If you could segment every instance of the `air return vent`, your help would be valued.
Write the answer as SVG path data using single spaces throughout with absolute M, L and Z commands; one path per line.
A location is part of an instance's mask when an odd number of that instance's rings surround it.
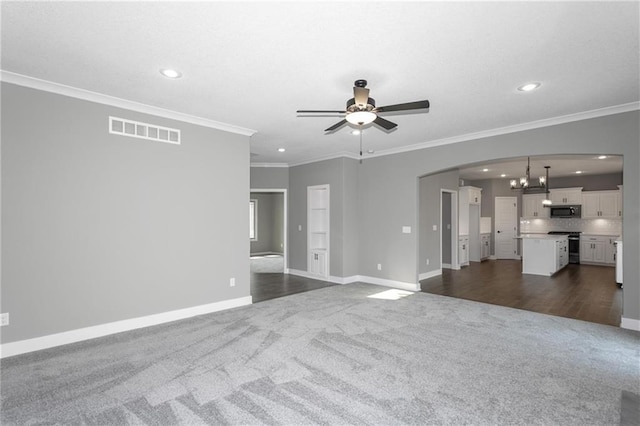
M 175 144 L 180 144 L 181 139 L 180 130 L 130 120 L 109 116 L 109 133 L 138 138 Z

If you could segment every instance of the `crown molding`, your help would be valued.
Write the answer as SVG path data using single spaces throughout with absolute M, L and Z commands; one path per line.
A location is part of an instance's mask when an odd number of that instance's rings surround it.
M 78 88 L 19 74 L 3 70 L 0 70 L 0 81 L 39 90 L 111 106 L 184 122 L 224 131 L 245 136 L 251 136 L 256 133 L 256 130 L 241 127 L 162 108 L 83 89 Z
M 377 151 L 373 154 L 369 154 L 361 159 L 381 157 L 401 153 L 408 152 L 445 145 L 513 133 L 530 130 L 594 118 L 611 115 L 640 110 L 640 102 L 631 102 L 629 103 L 571 114 L 509 126 L 450 137 L 420 143 L 392 149 Z M 290 167 L 312 163 L 335 158 L 348 158 L 359 160 L 360 156 L 356 154 L 348 152 L 343 152 L 328 156 L 301 161 L 293 163 L 288 163 Z
M 250 163 L 250 167 L 261 168 L 286 168 L 290 167 L 289 164 L 285 163 Z
M 561 116 L 508 126 L 455 136 L 406 146 L 392 149 L 379 151 L 369 157 L 378 157 L 407 152 L 444 145 L 496 136 L 530 130 L 562 124 L 633 111 L 640 110 L 640 102 L 631 102 L 625 104 L 608 107 Z
M 290 163 L 289 164 L 290 167 L 298 166 L 308 164 L 339 158 L 347 158 L 357 160 L 361 158 L 360 156 L 354 153 L 345 151 L 342 151 L 337 153 L 325 156 L 317 157 L 306 160 Z M 362 159 L 370 158 L 370 154 L 366 157 L 362 157 Z

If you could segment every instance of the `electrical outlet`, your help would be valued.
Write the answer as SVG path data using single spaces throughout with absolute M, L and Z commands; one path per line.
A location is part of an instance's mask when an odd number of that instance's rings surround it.
M 235 280 L 235 278 L 230 278 L 230 287 L 234 287 L 236 283 Z
M 9 325 L 9 313 L 4 313 L 0 314 L 0 326 L 4 326 Z
M 302 225 L 298 225 L 298 231 L 302 231 Z
M 432 225 L 432 229 L 433 231 L 437 231 L 437 225 L 433 224 L 435 225 Z
M 382 265 L 381 264 L 377 264 L 377 268 L 378 270 L 382 270 Z
M 430 259 L 427 258 L 426 260 L 426 264 L 429 265 L 430 263 Z

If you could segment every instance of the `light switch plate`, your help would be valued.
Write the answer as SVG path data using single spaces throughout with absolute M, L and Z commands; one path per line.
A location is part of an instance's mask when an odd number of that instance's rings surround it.
M 437 225 L 433 224 L 435 225 L 432 225 L 432 227 L 433 231 L 437 231 Z
M 402 232 L 408 234 L 412 233 L 411 232 L 411 227 L 409 226 L 403 226 L 402 228 Z

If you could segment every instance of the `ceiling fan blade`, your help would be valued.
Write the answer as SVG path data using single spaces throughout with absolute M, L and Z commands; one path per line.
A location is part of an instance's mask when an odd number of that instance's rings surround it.
M 347 123 L 347 120 L 345 119 L 341 120 L 341 121 L 326 129 L 325 128 L 325 132 L 331 132 L 336 130 L 341 127 Z
M 346 113 L 346 111 L 328 110 L 297 110 L 296 113 L 337 113 Z
M 379 116 L 374 120 L 374 124 L 376 124 L 382 127 L 387 130 L 390 130 L 398 126 L 396 125 L 398 124 L 389 121 Z
M 354 87 L 354 99 L 356 104 L 360 104 L 365 106 L 368 104 L 369 94 L 369 89 L 361 87 Z
M 386 112 L 401 111 L 421 109 L 427 109 L 431 106 L 428 100 L 418 101 L 387 106 L 378 107 L 373 112 Z

